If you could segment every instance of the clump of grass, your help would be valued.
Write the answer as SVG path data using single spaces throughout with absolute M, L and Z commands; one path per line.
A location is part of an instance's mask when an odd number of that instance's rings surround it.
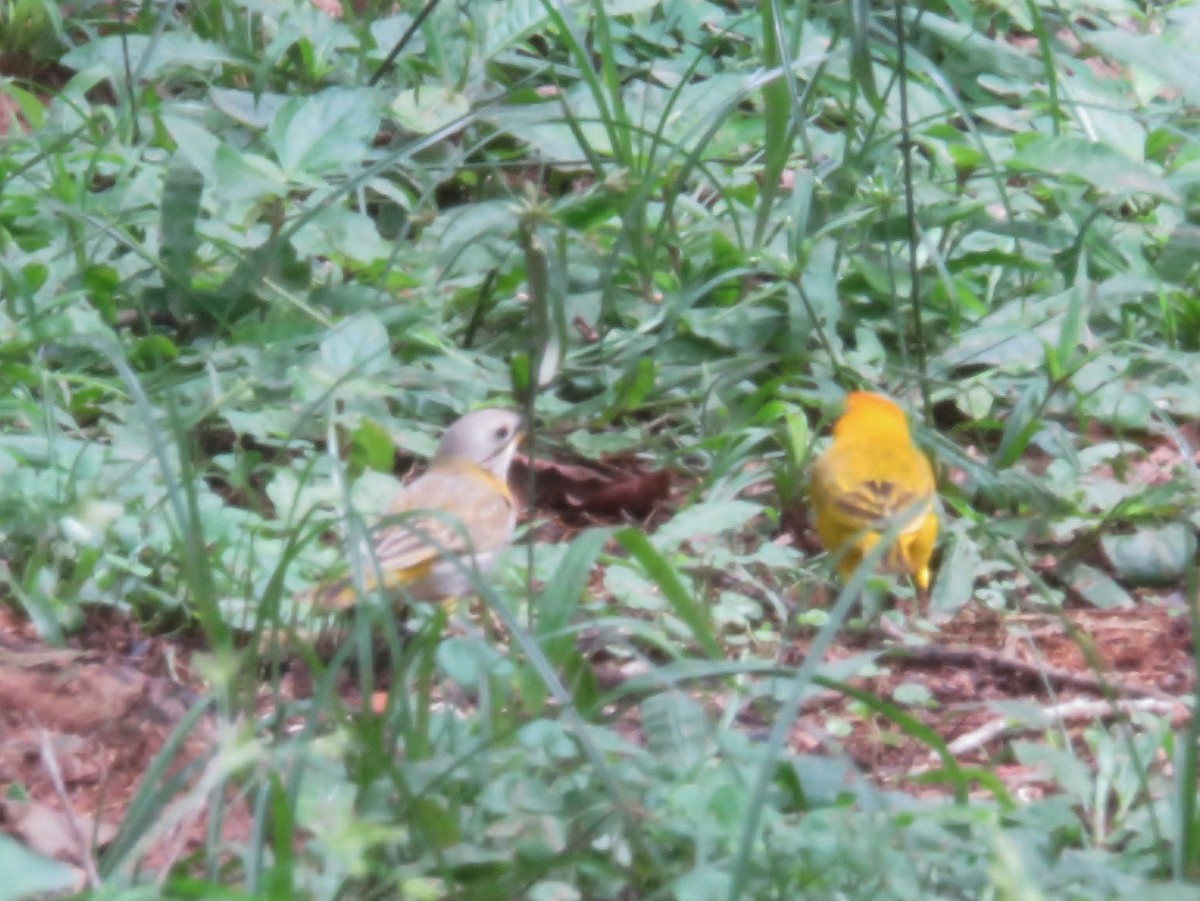
M 59 4 L 41 0 L 0 0 L 0 73 L 20 77 L 30 77 L 55 60 L 65 45 L 62 16 Z

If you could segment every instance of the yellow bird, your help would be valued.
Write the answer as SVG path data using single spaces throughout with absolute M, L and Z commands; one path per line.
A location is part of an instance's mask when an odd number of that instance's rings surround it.
M 382 588 L 391 595 L 433 601 L 473 591 L 474 581 L 491 567 L 497 554 L 511 542 L 517 519 L 516 504 L 506 480 L 516 447 L 524 434 L 520 415 L 504 409 L 482 409 L 463 416 L 446 430 L 427 471 L 400 491 L 388 507 L 390 522 L 374 533 L 372 553 L 362 553 L 363 588 L 369 593 L 380 587 L 377 575 L 382 574 Z M 344 578 L 314 590 L 311 600 L 316 608 L 329 611 L 346 608 L 360 595 L 352 579 Z
M 885 532 L 898 526 L 901 530 L 881 561 L 884 571 L 910 574 L 918 588 L 925 592 L 930 582 L 929 564 L 938 531 L 935 478 L 928 457 L 913 445 L 904 412 L 886 396 L 867 392 L 854 392 L 847 395 L 845 411 L 832 428 L 832 444 L 815 460 L 810 481 L 810 498 L 816 530 L 825 549 L 836 556 L 839 575 L 846 581 Z

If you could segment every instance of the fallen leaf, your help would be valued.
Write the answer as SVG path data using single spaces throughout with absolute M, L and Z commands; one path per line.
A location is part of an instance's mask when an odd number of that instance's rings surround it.
M 42 855 L 56 859 L 80 862 L 82 854 L 91 854 L 94 848 L 108 842 L 118 832 L 115 824 L 71 814 L 45 803 L 35 802 L 5 802 L 6 819 L 12 823 L 14 832 L 28 848 Z
M 605 464 L 610 472 L 604 472 L 585 466 L 538 459 L 533 460 L 523 455 L 516 455 L 511 481 L 519 493 L 527 484 L 531 466 L 538 506 L 565 514 L 596 519 L 617 519 L 628 517 L 640 520 L 645 519 L 661 505 L 668 495 L 671 475 L 665 470 L 647 472 L 623 470 L 612 463 Z

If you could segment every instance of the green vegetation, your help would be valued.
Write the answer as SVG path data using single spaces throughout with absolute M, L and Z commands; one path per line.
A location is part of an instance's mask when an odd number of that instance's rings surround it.
M 3 594 L 49 644 L 64 643 L 97 605 L 205 649 L 190 665 L 206 691 L 175 729 L 95 862 L 104 897 L 440 898 L 1179 899 L 1195 897 L 1200 860 L 1195 731 L 1154 710 L 1092 724 L 1078 736 L 1013 704 L 1004 715 L 1042 730 L 1004 746 L 986 766 L 962 765 L 918 714 L 934 701 L 904 685 L 883 698 L 843 681 L 889 668 L 882 638 L 834 660 L 823 654 L 849 627 L 866 574 L 832 591 L 830 560 L 780 536 L 801 499 L 806 464 L 844 390 L 865 385 L 903 399 L 943 472 L 943 530 L 930 610 L 943 616 L 978 607 L 1004 622 L 1074 606 L 1194 614 L 1200 405 L 1200 65 L 1200 4 L 1114 0 L 1027 4 L 635 0 L 346 3 L 341 18 L 302 0 L 136 4 L 0 2 L 0 99 L 10 121 L 0 149 L 0 546 Z M 311 659 L 312 696 L 293 697 L 248 637 L 297 614 L 290 601 L 340 560 L 331 526 L 346 516 L 360 535 L 394 488 L 393 445 L 407 461 L 427 457 L 445 423 L 476 405 L 520 405 L 535 415 L 537 456 L 601 458 L 673 472 L 674 493 L 653 527 L 609 524 L 569 532 L 546 510 L 533 517 L 470 611 L 420 605 L 402 623 L 380 604 L 362 604 L 332 662 Z M 848 710 L 922 749 L 919 782 L 863 771 L 840 746 Z M 380 679 L 389 687 L 380 715 L 348 714 L 341 683 L 353 672 L 363 705 Z M 1048 790 L 1025 799 L 998 772 L 1010 762 L 1037 769 Z M 885 614 L 913 642 L 934 631 L 929 617 Z M 0 873 L 37 870 L 0 835 Z M 197 846 L 170 843 L 204 816 Z M 386 667 L 371 657 L 372 634 L 390 647 Z M 624 675 L 614 689 L 598 676 L 602 664 Z M 222 832 L 240 814 L 245 837 Z

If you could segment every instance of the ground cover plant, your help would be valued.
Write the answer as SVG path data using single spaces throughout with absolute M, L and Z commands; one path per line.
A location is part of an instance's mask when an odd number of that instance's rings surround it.
M 219 0 L 180 4 L 0 2 L 0 591 L 1 898 L 72 892 L 96 897 L 733 898 L 1193 898 L 1200 856 L 1193 715 L 1200 370 L 1197 215 L 1200 6 L 1120 0 L 1011 4 L 646 0 L 438 2 Z M 522 409 L 532 433 L 511 481 L 525 503 L 517 540 L 471 599 L 396 607 L 368 595 L 337 623 L 314 621 L 296 599 L 331 575 L 456 416 L 483 405 Z M 942 522 L 930 596 L 864 569 L 842 583 L 815 541 L 804 498 L 807 473 L 846 392 L 863 387 L 898 398 L 938 471 Z

